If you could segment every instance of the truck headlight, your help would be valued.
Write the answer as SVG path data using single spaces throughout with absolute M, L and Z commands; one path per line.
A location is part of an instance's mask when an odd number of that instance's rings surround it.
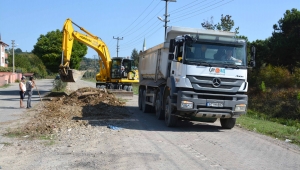
M 181 108 L 188 109 L 192 109 L 193 107 L 193 102 L 187 101 L 181 101 Z
M 235 111 L 246 111 L 246 105 L 244 104 L 239 104 L 235 106 Z

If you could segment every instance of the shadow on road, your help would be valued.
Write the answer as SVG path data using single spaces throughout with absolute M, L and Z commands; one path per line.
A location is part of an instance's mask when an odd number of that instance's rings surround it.
M 6 91 L 0 91 L 0 94 L 4 99 L 1 100 L 8 100 L 10 99 L 6 99 L 5 96 L 18 96 L 19 98 L 19 90 L 10 90 Z M 38 94 L 38 91 L 34 90 L 33 93 L 33 95 L 39 95 L 39 94 L 42 95 L 47 95 L 45 94 L 49 93 L 49 90 L 40 90 Z
M 99 114 L 95 115 L 95 114 L 92 115 L 91 106 L 85 106 L 82 110 L 82 118 L 76 117 L 72 118 L 75 120 L 87 120 L 90 125 L 95 126 L 101 126 L 114 127 L 119 130 L 123 128 L 126 129 L 142 130 L 153 131 L 162 131 L 185 132 L 221 132 L 222 128 L 212 123 L 197 122 L 193 121 L 183 120 L 178 120 L 176 127 L 166 127 L 164 120 L 157 120 L 154 113 L 144 113 L 140 111 L 138 107 L 130 106 L 123 107 L 113 106 L 109 106 L 111 111 L 110 113 L 101 113 L 101 109 L 97 110 Z

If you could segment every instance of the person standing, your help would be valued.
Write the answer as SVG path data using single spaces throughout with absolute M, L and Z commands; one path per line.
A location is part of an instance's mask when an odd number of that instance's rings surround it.
M 33 92 L 33 90 L 35 86 L 34 78 L 31 76 L 29 79 L 29 81 L 27 81 L 26 86 L 26 88 L 28 96 L 27 105 L 27 109 L 31 108 L 32 107 L 31 104 L 31 100 Z
M 121 77 L 123 78 L 127 77 L 127 73 L 124 67 L 125 66 L 121 66 Z
M 23 101 L 25 97 L 26 88 L 25 83 L 25 79 L 24 75 L 21 79 L 21 82 L 19 83 L 20 93 L 19 91 L 20 97 L 20 108 L 24 108 Z

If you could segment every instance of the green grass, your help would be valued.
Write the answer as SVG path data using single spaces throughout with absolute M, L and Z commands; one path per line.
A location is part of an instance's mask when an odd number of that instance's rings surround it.
M 237 124 L 238 124 L 242 127 L 251 131 L 252 131 L 269 136 L 282 140 L 286 140 L 287 139 L 291 140 L 291 143 L 293 143 L 299 146 L 300 146 L 300 129 L 298 125 L 300 124 L 294 122 L 292 126 L 291 126 L 284 124 L 279 123 L 277 122 L 273 122 L 264 118 L 264 117 L 259 116 L 255 116 L 255 114 L 259 115 L 260 114 L 252 111 L 247 111 L 249 112 L 249 114 L 244 115 L 237 119 Z M 286 122 L 293 121 L 291 120 L 286 120 Z
M 10 86 L 10 84 L 6 84 L 2 86 L 0 86 L 0 88 L 6 88 Z
M 134 83 L 132 84 L 133 88 L 133 91 L 134 95 L 138 95 L 139 85 L 139 83 Z
M 27 135 L 19 129 L 15 129 L 15 130 L 8 129 L 8 132 L 4 134 L 4 136 L 12 138 L 17 138 Z

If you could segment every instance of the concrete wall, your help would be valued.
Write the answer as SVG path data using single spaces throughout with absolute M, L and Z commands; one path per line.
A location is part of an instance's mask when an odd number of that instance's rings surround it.
M 0 72 L 0 86 L 2 86 L 6 84 L 13 83 L 17 80 L 20 80 L 22 76 L 22 73 L 16 73 L 12 74 L 11 72 Z

